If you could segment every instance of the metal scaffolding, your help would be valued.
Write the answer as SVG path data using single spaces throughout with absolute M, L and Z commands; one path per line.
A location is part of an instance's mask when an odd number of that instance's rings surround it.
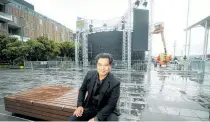
M 89 66 L 88 65 L 88 37 L 87 39 L 88 33 L 84 32 L 82 33 L 83 39 L 82 38 L 83 43 L 83 47 L 82 45 L 83 49 L 83 67 Z
M 152 34 L 154 22 L 153 21 L 153 16 L 154 12 L 153 14 L 154 10 L 154 0 L 150 0 L 149 5 L 150 8 L 148 9 L 150 10 L 149 13 L 149 30 L 148 35 L 149 33 L 148 38 L 149 36 L 148 41 L 148 54 L 147 52 L 148 56 L 147 71 L 148 76 L 147 77 L 147 82 L 150 83 L 151 79 L 151 70 L 152 56 L 152 42 L 153 34 Z
M 82 47 L 82 57 L 83 67 L 87 67 L 88 65 L 88 37 L 87 39 L 88 34 L 88 30 L 87 26 L 88 28 L 87 24 L 88 24 L 86 19 L 83 20 L 84 23 L 83 27 L 78 29 L 76 34 L 75 47 L 75 62 L 78 67 L 79 61 L 79 54 L 80 52 L 79 47 L 79 43 L 83 44 L 81 45 Z
M 137 0 L 132 4 L 131 5 L 131 0 L 128 0 L 129 4 L 129 8 L 123 16 L 117 19 L 116 20 L 115 24 L 113 24 L 113 21 L 109 20 L 104 20 L 106 21 L 100 20 L 85 19 L 85 25 L 83 29 L 79 30 L 79 31 L 77 34 L 77 42 L 82 42 L 82 54 L 83 66 L 88 66 L 88 34 L 100 32 L 109 31 L 123 31 L 122 50 L 122 59 L 123 63 L 127 66 L 128 69 L 131 69 L 131 55 L 132 57 L 131 50 L 132 38 L 133 24 L 132 26 L 133 20 L 132 21 L 133 13 L 133 9 L 138 7 L 137 2 L 140 4 L 144 3 L 146 1 L 142 0 Z M 149 34 L 149 56 L 148 61 L 150 64 L 151 60 L 150 61 L 151 53 L 151 34 Z M 78 63 L 79 51 L 75 49 L 75 59 L 77 65 Z M 92 26 L 91 31 L 88 25 L 88 23 L 91 23 Z M 151 17 L 150 19 L 150 27 L 151 25 Z M 96 26 L 94 25 L 101 25 L 100 27 Z M 81 33 L 82 37 L 81 39 L 80 35 Z M 108 22 L 112 22 L 111 24 Z M 76 44 L 75 42 L 75 46 L 76 48 Z M 148 71 L 150 70 L 148 67 Z M 151 31 L 150 28 L 149 31 Z M 149 0 L 152 1 L 154 0 Z
M 131 34 L 132 36 L 131 30 L 132 16 L 133 8 L 132 7 L 131 0 L 129 0 L 129 10 L 128 14 L 129 12 L 128 19 L 128 35 L 127 42 L 128 40 L 127 49 L 128 47 L 127 52 L 128 52 L 127 56 L 128 70 L 132 69 L 131 68 L 131 41 L 132 41 L 131 37 L 132 39 Z
M 128 5 L 129 3 L 129 8 L 128 10 L 123 16 L 120 20 L 115 27 L 117 28 L 121 28 L 122 26 L 123 32 L 123 36 L 122 53 L 122 59 L 123 63 L 127 64 L 127 68 L 130 69 L 131 69 L 131 57 L 132 55 L 131 50 L 132 38 L 133 24 L 132 26 L 133 20 L 132 21 L 133 15 L 133 9 L 138 7 L 138 5 L 136 5 L 136 3 L 138 1 L 139 1 L 139 4 L 144 2 L 142 0 L 140 1 L 138 0 L 133 4 L 132 5 L 131 0 L 127 1 L 129 2 Z
M 126 50 L 127 44 L 127 33 L 125 29 L 123 29 L 123 37 L 122 50 L 122 60 L 125 65 L 127 58 L 126 52 L 128 51 Z
M 79 37 L 80 33 L 78 32 L 77 36 L 76 34 L 75 45 L 75 62 L 77 68 L 79 65 L 79 41 L 80 35 Z

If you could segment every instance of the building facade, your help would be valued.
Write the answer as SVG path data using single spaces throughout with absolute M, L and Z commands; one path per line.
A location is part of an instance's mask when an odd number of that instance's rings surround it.
M 72 41 L 73 39 L 73 31 L 69 29 L 63 25 L 45 16 L 38 13 L 39 12 L 34 11 L 34 6 L 31 4 L 23 0 L 1 0 L 0 3 L 0 34 L 8 34 L 11 36 L 19 38 L 19 39 L 24 41 L 28 39 L 33 39 L 41 36 L 48 37 L 48 39 L 56 41 Z

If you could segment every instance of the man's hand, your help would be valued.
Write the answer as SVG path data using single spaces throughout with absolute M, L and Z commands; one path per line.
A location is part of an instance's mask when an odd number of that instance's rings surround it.
M 94 118 L 93 118 L 88 121 L 89 122 L 94 122 Z
M 84 109 L 81 105 L 80 107 L 78 107 L 75 111 L 73 115 L 77 117 L 81 117 L 83 113 Z

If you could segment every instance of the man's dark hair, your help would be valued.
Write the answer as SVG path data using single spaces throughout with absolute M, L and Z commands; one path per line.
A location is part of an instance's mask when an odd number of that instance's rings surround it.
M 95 59 L 96 61 L 96 65 L 98 61 L 100 58 L 108 58 L 109 60 L 109 64 L 111 65 L 113 61 L 113 58 L 111 54 L 107 53 L 101 53 L 97 55 Z

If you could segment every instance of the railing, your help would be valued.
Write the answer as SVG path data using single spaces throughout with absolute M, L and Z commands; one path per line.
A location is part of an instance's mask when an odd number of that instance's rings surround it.
M 24 67 L 27 68 L 32 68 L 30 69 L 39 68 L 62 68 L 60 69 L 74 68 L 76 67 L 75 62 L 71 61 L 25 61 L 24 63 Z
M 120 28 L 116 28 L 115 26 L 107 26 L 105 27 L 95 27 L 91 30 L 93 31 L 88 33 L 91 33 L 89 34 L 94 33 L 107 31 L 123 31 L 123 30 L 120 26 Z M 134 31 L 132 29 L 132 26 L 131 28 L 127 27 L 127 26 L 126 24 L 124 28 L 127 28 L 124 30 L 129 31 L 128 30 Z
M 131 71 L 146 71 L 147 67 L 147 61 L 141 60 L 132 60 L 131 63 Z M 113 64 L 112 65 L 112 69 L 115 70 L 127 70 L 128 68 L 128 62 L 120 60 L 114 60 Z M 89 67 L 91 68 L 95 68 L 96 66 L 96 62 L 94 59 L 93 61 L 89 61 Z
M 200 60 L 184 60 L 180 61 L 173 61 L 169 62 L 168 67 L 167 65 L 167 69 L 174 70 L 172 71 L 177 70 L 188 71 L 203 72 L 204 70 L 206 61 Z M 156 63 L 155 61 L 154 63 Z
M 30 69 L 37 68 L 57 68 L 62 69 L 75 68 L 82 67 L 82 61 L 80 61 L 78 67 L 77 67 L 75 62 L 73 61 L 25 61 L 24 63 L 24 67 L 27 68 L 32 68 Z M 132 60 L 131 63 L 131 70 L 134 71 L 146 71 L 147 67 L 147 61 L 137 60 Z M 128 63 L 123 61 L 117 60 L 115 60 L 112 65 L 112 69 L 115 70 L 127 70 L 128 64 Z M 96 61 L 89 61 L 88 64 L 88 68 L 94 69 L 95 67 L 96 69 Z
M 0 18 L 10 21 L 12 21 L 12 16 L 8 14 L 1 12 L 0 13 Z
M 202 60 L 191 60 L 190 62 L 189 69 L 193 71 L 196 71 L 200 73 L 204 73 L 205 69 L 205 65 L 206 61 Z
M 164 76 L 176 74 L 174 75 L 180 75 L 184 77 L 189 77 L 190 80 L 199 82 L 199 83 L 203 82 L 205 77 L 206 73 L 210 72 L 205 70 L 208 70 L 209 62 L 210 61 L 198 60 L 183 60 L 181 61 L 173 61 L 168 64 L 166 68 L 160 68 L 159 67 L 158 72 L 164 74 Z
M 22 36 L 18 35 L 10 35 L 10 37 L 12 37 L 17 38 L 17 39 L 22 41 Z M 25 42 L 29 40 L 31 38 L 27 37 L 23 37 L 23 41 Z

